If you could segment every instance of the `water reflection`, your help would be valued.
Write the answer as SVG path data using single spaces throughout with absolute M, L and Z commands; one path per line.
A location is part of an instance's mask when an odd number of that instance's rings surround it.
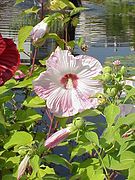
M 80 18 L 80 22 L 76 30 L 76 39 L 78 39 L 81 35 L 85 39 L 87 44 L 89 45 L 89 49 L 88 54 L 97 57 L 102 62 L 103 62 L 106 56 L 112 56 L 127 55 L 135 52 L 135 4 L 127 2 L 116 1 L 118 2 L 116 3 L 110 3 L 112 2 L 102 4 L 101 2 L 102 1 L 95 1 L 101 3 L 101 4 L 95 4 L 89 2 L 91 1 L 84 1 L 83 4 L 87 9 L 86 11 L 81 13 Z M 77 47 L 76 49 L 76 53 L 81 53 L 79 49 Z
M 76 34 L 75 38 L 84 37 L 85 40 L 89 47 L 88 55 L 96 56 L 102 62 L 104 61 L 105 57 L 109 56 L 120 55 L 127 55 L 135 52 L 135 4 L 131 0 L 126 2 L 118 1 L 115 3 L 103 3 L 103 0 L 93 0 L 94 3 L 87 1 L 82 1 L 84 6 L 86 7 L 86 10 L 82 12 L 79 18 L 79 23 L 76 29 Z M 27 16 L 23 17 L 19 15 L 22 9 L 30 8 L 36 1 L 28 0 L 24 3 L 22 3 L 16 7 L 14 5 L 16 0 L 3 0 L 0 4 L 0 31 L 4 37 L 9 37 L 13 38 L 16 43 L 17 41 L 17 33 L 20 28 L 24 25 L 31 24 L 35 25 L 37 18 L 34 16 Z M 53 40 L 49 40 L 43 48 L 42 53 L 40 58 L 45 55 L 49 53 L 49 51 L 55 47 L 55 43 Z M 31 51 L 31 43 L 29 38 L 25 44 L 25 49 L 29 54 Z M 28 60 L 28 58 L 25 54 L 21 54 L 21 58 L 24 60 Z M 77 48 L 74 49 L 77 54 L 83 53 Z

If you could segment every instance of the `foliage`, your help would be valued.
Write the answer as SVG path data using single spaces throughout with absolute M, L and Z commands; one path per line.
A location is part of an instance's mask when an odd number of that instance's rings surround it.
M 16 179 L 19 165 L 26 155 L 30 156 L 29 164 L 27 165 L 25 173 L 23 175 L 22 179 L 65 179 L 66 177 L 59 176 L 55 171 L 55 167 L 65 167 L 71 180 L 83 179 L 100 180 L 109 179 L 119 174 L 124 174 L 125 178 L 129 180 L 134 179 L 135 165 L 135 155 L 134 151 L 135 147 L 135 113 L 129 113 L 124 116 L 122 114 L 121 105 L 125 103 L 134 104 L 135 96 L 135 88 L 124 83 L 127 78 L 125 70 L 122 65 L 116 66 L 110 61 L 110 64 L 104 67 L 102 74 L 96 78 L 102 82 L 104 91 L 102 94 L 97 94 L 97 97 L 100 104 L 97 109 L 89 109 L 77 114 L 73 117 L 67 118 L 53 117 L 53 116 L 46 107 L 46 102 L 33 93 L 32 80 L 38 77 L 40 73 L 45 70 L 45 63 L 37 65 L 31 65 L 30 67 L 24 66 L 19 68 L 27 75 L 24 79 L 17 80 L 13 79 L 7 81 L 4 85 L 0 87 L 0 140 L 1 144 L 0 149 L 0 171 L 1 179 Z M 57 154 L 51 149 L 44 148 L 44 139 L 46 139 L 48 135 L 48 128 L 53 134 L 58 128 L 58 124 L 62 127 L 68 127 L 70 121 L 73 126 L 74 130 L 65 141 L 58 145 L 67 148 L 68 159 L 64 154 L 66 151 L 60 154 Z M 64 29 L 71 19 L 71 17 L 84 8 L 76 8 L 72 3 L 67 0 L 61 1 L 61 8 L 65 13 L 60 13 L 62 12 L 46 15 L 50 22 L 54 24 L 56 19 L 60 19 L 63 23 Z M 46 41 L 49 37 L 55 40 L 63 49 L 67 46 L 73 49 L 75 45 L 81 46 L 85 41 L 81 38 L 77 42 L 73 41 L 67 42 L 56 33 L 51 32 L 45 35 L 42 40 Z M 25 41 L 29 36 L 33 26 L 25 26 L 20 29 L 19 34 L 19 50 L 24 52 L 23 45 Z M 98 117 L 101 123 L 104 116 L 105 120 L 104 127 L 100 127 L 101 124 L 90 122 L 86 119 L 90 115 L 94 120 L 94 117 Z M 66 11 L 68 7 L 72 8 L 70 14 Z M 103 132 L 99 133 L 99 128 L 103 128 Z M 24 1 L 22 0 L 17 0 L 16 4 Z M 32 13 L 29 9 L 26 13 Z M 47 121 L 51 121 L 52 125 Z

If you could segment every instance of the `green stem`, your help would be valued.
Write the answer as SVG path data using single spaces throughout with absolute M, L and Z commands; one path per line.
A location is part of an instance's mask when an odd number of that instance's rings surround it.
M 100 161 L 105 172 L 105 174 L 108 180 L 110 180 L 110 178 L 108 174 L 107 170 L 102 159 L 102 158 L 95 145 L 93 144 L 95 150 L 98 155 Z
M 76 140 L 78 142 L 80 131 L 78 129 L 77 133 Z

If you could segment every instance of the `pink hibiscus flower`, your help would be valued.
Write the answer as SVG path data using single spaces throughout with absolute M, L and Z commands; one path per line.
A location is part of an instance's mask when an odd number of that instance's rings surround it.
M 2 85 L 13 76 L 16 71 L 17 70 L 20 63 L 20 56 L 15 44 L 12 39 L 2 38 L 1 33 L 0 35 L 0 86 Z
M 93 77 L 97 76 L 101 71 L 102 67 L 99 61 L 92 57 L 81 55 L 75 57 L 67 50 L 62 50 L 58 47 L 55 51 L 50 57 L 47 61 L 47 71 L 41 73 L 37 79 L 33 81 L 34 89 L 37 95 L 46 100 L 47 106 L 50 110 L 53 113 L 57 116 L 69 117 L 83 111 L 83 110 L 97 107 L 99 101 L 94 97 L 97 92 L 102 92 L 102 85 L 98 80 L 94 80 Z

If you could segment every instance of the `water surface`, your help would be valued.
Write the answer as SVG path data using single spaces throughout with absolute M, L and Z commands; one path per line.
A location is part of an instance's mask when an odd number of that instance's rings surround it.
M 99 3 L 101 4 L 95 3 L 90 3 L 90 1 L 83 1 L 83 5 L 87 9 L 81 13 L 79 19 L 79 23 L 76 29 L 76 33 L 75 37 L 76 41 L 79 37 L 83 37 L 86 43 L 89 47 L 87 54 L 95 57 L 99 59 L 103 63 L 107 56 L 116 56 L 122 55 L 122 56 L 135 53 L 135 3 L 130 0 L 130 3 L 129 1 L 122 3 Z M 33 23 L 35 17 L 30 17 L 24 18 L 20 16 L 21 10 L 29 8 L 36 2 L 31 0 L 26 0 L 26 2 L 22 3 L 18 6 L 14 6 L 16 0 L 3 0 L 0 4 L 0 33 L 5 37 L 11 37 L 17 44 L 17 35 L 19 28 L 25 25 Z M 56 46 L 53 40 L 49 41 L 49 45 L 45 48 L 44 47 L 44 52 L 49 51 Z M 25 44 L 25 49 L 29 54 L 31 51 L 31 43 L 29 38 Z M 30 58 L 23 53 L 21 53 L 21 58 L 24 62 Z M 75 47 L 75 53 L 82 54 L 81 50 Z

